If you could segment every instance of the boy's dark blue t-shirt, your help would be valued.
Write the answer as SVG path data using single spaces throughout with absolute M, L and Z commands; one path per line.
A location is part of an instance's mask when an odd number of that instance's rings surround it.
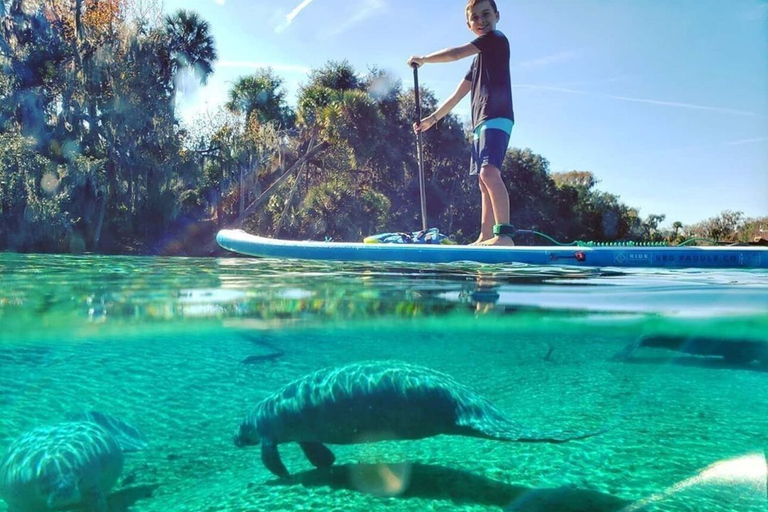
M 465 79 L 471 82 L 472 123 L 475 128 L 485 120 L 496 118 L 506 118 L 514 121 L 510 74 L 510 55 L 509 42 L 502 32 L 495 30 L 476 39 L 471 43 L 481 51 L 475 57 Z

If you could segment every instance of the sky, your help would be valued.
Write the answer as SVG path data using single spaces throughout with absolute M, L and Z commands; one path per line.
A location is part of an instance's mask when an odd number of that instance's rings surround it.
M 640 209 L 640 215 L 666 214 L 666 227 L 676 220 L 688 224 L 713 217 L 725 210 L 742 211 L 748 217 L 768 216 L 768 0 L 496 0 L 501 17 L 497 26 L 510 40 L 515 123 L 510 147 L 529 148 L 549 161 L 551 172 L 590 171 L 599 179 L 598 189 L 618 195 L 626 205 Z M 284 81 L 289 103 L 294 106 L 299 85 L 308 83 L 308 72 L 332 61 L 347 60 L 362 75 L 371 67 L 383 69 L 401 79 L 405 90 L 413 86 L 413 72 L 405 63 L 410 55 L 421 55 L 471 42 L 473 35 L 466 26 L 465 0 L 163 0 L 166 14 L 182 8 L 197 11 L 210 25 L 219 57 L 206 86 L 185 82 L 178 107 L 183 118 L 191 123 L 201 113 L 214 111 L 224 103 L 233 82 L 260 67 L 269 65 Z M 450 95 L 466 73 L 471 59 L 445 64 L 427 64 L 419 70 L 420 88 L 431 90 L 440 101 Z M 463 119 L 469 119 L 469 95 L 452 111 Z

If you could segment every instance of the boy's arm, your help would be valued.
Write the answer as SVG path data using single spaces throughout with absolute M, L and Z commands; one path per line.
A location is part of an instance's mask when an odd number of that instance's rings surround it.
M 446 99 L 433 113 L 419 122 L 414 124 L 414 131 L 418 132 L 427 130 L 430 128 L 451 111 L 471 90 L 471 82 L 465 79 L 463 79 L 459 84 L 453 94 Z
M 480 51 L 476 46 L 471 43 L 459 47 L 443 49 L 425 56 L 411 56 L 407 62 L 409 66 L 413 66 L 413 64 L 420 66 L 426 63 L 443 63 L 456 61 L 479 53 Z

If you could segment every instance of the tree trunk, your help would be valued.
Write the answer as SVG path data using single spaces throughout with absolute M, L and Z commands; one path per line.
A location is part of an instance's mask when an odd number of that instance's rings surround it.
M 109 195 L 109 191 L 107 190 L 103 198 L 102 203 L 100 207 L 98 216 L 97 223 L 94 233 L 91 250 L 97 251 L 99 245 L 101 232 L 103 225 Z
M 229 227 L 233 229 L 240 228 L 247 217 L 251 214 L 262 204 L 273 195 L 278 188 L 287 178 L 304 164 L 308 160 L 326 149 L 331 145 L 327 142 L 321 142 L 310 149 L 300 158 L 263 193 L 246 208 L 242 215 L 241 215 L 231 223 Z
M 82 11 L 82 0 L 76 0 L 75 9 L 75 19 L 76 37 L 78 44 L 82 43 L 83 39 Z
M 10 15 L 13 16 L 18 16 L 22 14 L 23 14 L 23 6 L 24 0 L 14 0 L 11 5 L 10 10 Z
M 290 191 L 284 207 L 284 209 L 275 227 L 274 236 L 278 238 L 280 230 L 281 230 L 290 207 L 300 182 L 301 182 L 302 172 L 304 168 L 304 164 L 303 163 L 297 174 L 296 179 Z
M 130 165 L 129 172 L 129 177 L 127 185 L 128 189 L 127 192 L 129 203 L 129 211 L 132 216 L 136 213 L 136 203 L 134 191 L 134 179 L 135 181 L 134 172 L 134 167 Z
M 245 208 L 245 167 L 242 165 L 240 165 L 239 182 L 239 201 L 238 216 L 242 215 Z
M 117 189 L 112 184 L 116 182 L 114 165 L 110 159 L 106 164 L 107 183 L 103 195 L 102 203 L 100 206 L 97 222 L 93 237 L 91 250 L 97 251 L 99 246 L 101 233 L 104 222 L 106 210 L 111 195 L 111 191 Z
M 300 158 L 264 192 L 246 208 L 242 215 L 238 216 L 233 222 L 229 223 L 226 227 L 230 229 L 237 229 L 241 228 L 245 220 L 262 204 L 269 199 L 284 181 L 294 172 L 302 167 L 305 162 L 327 149 L 331 145 L 327 142 L 322 142 L 312 147 L 310 142 L 310 149 Z M 214 239 L 206 248 L 207 253 L 213 253 L 216 249 L 216 243 Z M 217 228 L 221 229 L 222 225 L 221 218 L 219 215 L 217 221 Z
M 216 196 L 215 200 L 216 204 L 215 208 L 216 210 L 216 224 L 218 228 L 221 228 L 222 224 L 223 213 L 222 204 L 222 195 L 221 191 L 217 189 L 216 192 Z

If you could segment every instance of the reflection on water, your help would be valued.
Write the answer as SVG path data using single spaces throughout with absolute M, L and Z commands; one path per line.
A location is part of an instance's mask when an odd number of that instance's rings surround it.
M 25 432 L 63 422 L 72 412 L 98 411 L 124 420 L 146 434 L 146 448 L 127 457 L 121 476 L 106 498 L 110 510 L 152 511 L 183 510 L 397 510 L 632 511 L 641 510 L 735 512 L 765 511 L 767 487 L 765 457 L 768 405 L 761 390 L 768 389 L 768 273 L 761 271 L 663 271 L 456 265 L 346 265 L 237 258 L 215 259 L 21 255 L 1 254 L 0 263 L 0 455 Z M 322 368 L 359 361 L 397 359 L 445 372 L 488 398 L 525 427 L 544 432 L 554 426 L 577 432 L 610 429 L 598 438 L 556 447 L 500 443 L 444 435 L 422 440 L 333 446 L 342 464 L 326 470 L 312 469 L 298 447 L 287 445 L 280 455 L 298 473 L 289 481 L 277 480 L 263 468 L 257 451 L 237 451 L 232 444 L 233 431 L 249 408 L 293 379 Z
M 764 325 L 759 319 L 768 308 L 768 276 L 758 271 L 705 272 L 699 271 L 636 271 L 632 273 L 564 267 L 442 265 L 388 267 L 383 265 L 347 264 L 332 265 L 315 262 L 293 262 L 236 258 L 219 260 L 152 258 L 50 256 L 5 254 L 0 262 L 2 289 L 0 293 L 0 317 L 14 318 L 15 324 L 35 329 L 41 317 L 51 322 L 79 325 L 84 316 L 92 323 L 117 322 L 140 323 L 178 319 L 225 318 L 317 320 L 360 319 L 390 315 L 407 316 L 431 316 L 475 310 L 479 312 L 523 313 L 531 312 L 548 316 L 604 318 L 629 321 L 659 315 L 665 324 L 668 319 L 690 318 L 694 324 L 714 319 L 726 322 L 732 318 L 758 318 L 754 331 L 761 332 Z

